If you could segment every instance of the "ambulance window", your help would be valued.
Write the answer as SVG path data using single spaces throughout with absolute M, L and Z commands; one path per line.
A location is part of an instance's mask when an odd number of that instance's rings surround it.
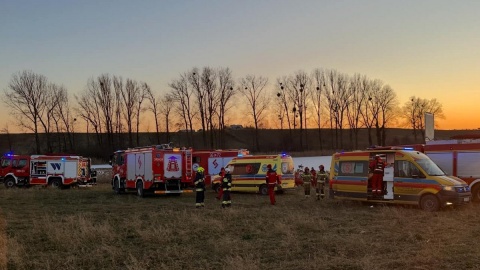
M 340 169 L 338 175 L 341 176 L 366 176 L 368 173 L 368 162 L 366 161 L 342 161 L 339 163 Z
M 249 163 L 247 164 L 236 164 L 234 170 L 233 174 L 238 175 L 253 175 L 257 174 L 261 164 L 259 163 Z
M 395 162 L 394 173 L 394 177 L 406 178 L 421 177 L 418 168 L 412 163 L 408 161 L 397 161 Z
M 281 169 L 283 174 L 293 174 L 294 172 L 294 166 L 293 161 L 291 162 L 282 162 L 281 165 Z

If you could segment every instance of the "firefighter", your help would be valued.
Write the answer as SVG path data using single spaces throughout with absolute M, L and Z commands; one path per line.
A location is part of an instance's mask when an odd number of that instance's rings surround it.
M 219 174 L 220 178 L 222 182 L 221 181 L 220 186 L 217 197 L 215 198 L 219 200 L 222 199 L 223 194 L 223 190 L 222 185 L 223 179 L 225 175 L 225 168 L 223 167 L 221 167 Z
M 383 193 L 383 181 L 384 171 L 386 164 L 381 158 L 380 155 L 375 155 L 375 159 L 371 161 L 369 165 L 370 173 L 372 173 L 371 181 L 372 191 L 372 195 L 377 196 L 381 196 Z
M 194 185 L 195 183 L 196 195 L 196 208 L 204 207 L 205 189 L 204 169 L 203 167 L 198 167 L 196 173 L 195 180 Z
M 311 167 L 310 172 L 312 176 L 311 181 L 311 187 L 316 189 L 317 187 L 317 173 L 314 168 L 315 167 Z
M 271 164 L 268 164 L 267 167 L 266 178 L 266 182 L 268 186 L 268 191 L 271 205 L 275 205 L 276 202 L 275 197 L 275 187 L 276 185 L 281 183 L 279 177 L 276 172 L 276 171 L 273 170 Z
M 319 166 L 319 170 L 317 174 L 317 185 L 316 192 L 317 200 L 321 199 L 319 198 L 323 199 L 325 195 L 325 185 L 327 181 L 328 183 L 328 174 L 325 172 L 324 167 L 325 166 L 321 165 Z
M 305 167 L 304 172 L 302 176 L 304 190 L 305 196 L 305 198 L 309 198 L 310 196 L 311 183 L 312 176 L 308 167 Z
M 230 195 L 232 182 L 231 169 L 230 167 L 226 167 L 225 170 L 225 174 L 222 181 L 223 196 L 222 201 L 222 208 L 230 207 L 231 205 L 231 197 Z

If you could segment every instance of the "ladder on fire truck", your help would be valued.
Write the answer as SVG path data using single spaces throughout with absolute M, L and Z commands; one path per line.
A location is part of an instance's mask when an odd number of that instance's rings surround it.
M 185 151 L 186 163 L 186 167 L 185 172 L 186 170 L 186 176 L 190 178 L 192 175 L 192 150 L 190 149 L 186 150 Z

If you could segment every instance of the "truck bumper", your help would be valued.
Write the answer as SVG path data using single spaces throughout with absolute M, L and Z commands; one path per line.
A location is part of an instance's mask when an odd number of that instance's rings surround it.
M 444 191 L 443 190 L 439 192 L 438 196 L 440 200 L 442 206 L 455 205 L 453 206 L 459 205 L 463 205 L 467 204 L 471 202 L 471 192 L 459 193 L 456 192 Z

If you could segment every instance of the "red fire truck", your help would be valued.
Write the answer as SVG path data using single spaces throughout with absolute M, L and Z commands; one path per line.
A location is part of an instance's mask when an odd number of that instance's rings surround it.
M 30 155 L 15 155 L 7 154 L 1 158 L 0 178 L 4 183 L 7 188 L 18 186 L 24 186 L 26 187 L 36 185 L 46 186 L 49 185 L 59 188 L 65 186 L 69 186 L 76 185 L 78 181 L 82 179 L 82 172 L 86 173 L 90 173 L 90 164 L 85 164 L 82 171 L 81 161 L 82 157 L 76 156 Z M 83 178 L 86 180 L 89 176 Z
M 472 200 L 475 202 L 480 202 L 480 139 L 476 138 L 471 139 L 465 138 L 458 138 L 460 139 L 440 140 L 428 141 L 424 144 L 410 145 L 407 147 L 412 147 L 413 149 L 424 153 L 440 167 L 444 170 L 447 175 L 452 175 L 460 178 L 469 184 L 472 194 Z
M 196 172 L 196 169 L 200 166 L 204 168 L 205 182 L 206 185 L 210 185 L 212 180 L 215 176 L 219 174 L 221 168 L 226 166 L 234 157 L 239 157 L 244 156 L 249 154 L 249 151 L 245 149 L 227 149 L 225 150 L 193 150 L 192 154 L 193 158 L 193 171 Z
M 138 196 L 143 197 L 146 193 L 163 194 L 179 194 L 192 191 L 186 188 L 192 184 L 192 149 L 185 149 L 175 148 L 168 144 L 134 148 L 118 151 L 113 154 L 111 162 L 112 168 L 112 188 L 116 194 L 136 190 Z

